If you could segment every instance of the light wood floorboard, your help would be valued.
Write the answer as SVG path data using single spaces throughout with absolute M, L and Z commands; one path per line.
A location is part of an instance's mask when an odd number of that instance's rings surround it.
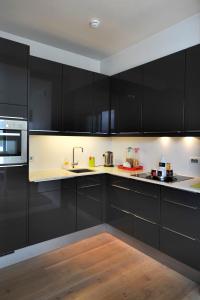
M 197 284 L 163 265 L 109 234 L 103 233 L 95 236 L 65 247 L 0 270 L 0 300 L 108 300 L 200 300 L 200 290 Z

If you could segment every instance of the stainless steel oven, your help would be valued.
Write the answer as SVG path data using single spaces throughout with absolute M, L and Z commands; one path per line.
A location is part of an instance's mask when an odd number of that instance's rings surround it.
M 0 119 L 0 165 L 13 164 L 23 164 L 27 163 L 27 121 L 22 120 Z

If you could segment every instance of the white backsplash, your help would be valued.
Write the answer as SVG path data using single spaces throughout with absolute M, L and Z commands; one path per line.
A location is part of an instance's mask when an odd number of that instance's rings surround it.
M 30 164 L 31 170 L 36 170 L 56 168 L 62 167 L 64 160 L 72 161 L 72 148 L 75 146 L 80 146 L 84 148 L 83 154 L 80 150 L 76 150 L 76 154 L 75 158 L 79 160 L 79 166 L 88 166 L 88 157 L 91 155 L 95 156 L 97 165 L 103 165 L 103 159 L 102 154 L 106 151 L 111 150 L 114 154 L 114 163 L 117 164 L 122 163 L 125 156 L 125 151 L 128 146 L 136 147 L 140 147 L 140 159 L 146 170 L 147 169 L 156 168 L 161 157 L 163 155 L 167 161 L 171 162 L 175 172 L 181 174 L 191 176 L 200 176 L 200 165 L 191 165 L 189 161 L 190 157 L 200 156 L 200 138 L 188 137 L 181 138 L 173 137 L 116 137 L 112 138 L 106 137 L 73 137 L 41 136 L 30 136 L 30 156 L 34 157 Z
M 150 170 L 152 168 L 158 168 L 158 163 L 162 155 L 164 156 L 167 161 L 171 163 L 175 172 L 183 175 L 194 176 L 200 176 L 200 165 L 190 165 L 190 157 L 200 156 L 200 138 L 190 137 L 180 137 L 182 138 L 174 137 L 115 137 L 111 139 L 112 143 L 112 150 L 114 153 L 114 163 L 116 164 L 121 163 L 125 154 L 125 149 L 129 146 L 136 147 L 140 147 L 140 159 L 146 170 Z

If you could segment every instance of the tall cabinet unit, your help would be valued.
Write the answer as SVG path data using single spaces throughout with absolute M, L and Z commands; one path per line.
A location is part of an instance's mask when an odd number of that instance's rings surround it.
M 25 45 L 12 41 L 0 37 L 0 116 L 6 116 L 20 118 L 27 118 L 27 104 L 28 82 L 28 67 L 29 47 Z
M 19 167 L 1 167 L 0 178 L 0 256 L 21 248 L 25 247 L 27 244 L 27 227 L 28 189 L 28 166 L 23 166 Z
M 200 73 L 200 45 L 197 45 L 197 46 L 190 48 L 186 50 L 186 89 L 185 112 L 185 131 L 191 133 L 200 133 L 200 119 L 199 115 L 200 109 L 200 85 L 199 81 Z
M 29 107 L 29 126 L 30 130 L 35 131 L 53 132 L 61 130 L 61 106 L 62 72 L 62 65 L 58 63 L 35 57 L 30 56 L 30 84 Z
M 147 133 L 176 133 L 184 130 L 184 100 L 185 66 L 185 50 L 177 53 L 167 56 L 144 65 L 144 98 L 142 112 L 142 117 L 143 131 Z

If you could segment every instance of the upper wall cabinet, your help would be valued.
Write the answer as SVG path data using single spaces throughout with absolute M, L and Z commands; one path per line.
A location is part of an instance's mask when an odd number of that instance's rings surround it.
M 58 63 L 50 61 L 35 57 L 30 57 L 30 88 L 29 111 L 29 124 L 30 130 L 47 131 L 53 132 L 54 131 L 61 131 L 61 104 L 62 82 L 62 65 Z
M 185 50 L 180 52 L 176 53 L 154 61 L 144 65 L 144 96 L 142 116 L 143 127 L 143 131 L 148 133 L 159 132 L 157 133 L 168 132 L 172 132 L 176 133 L 183 130 L 184 114 L 184 90 L 185 68 Z
M 63 65 L 63 98 L 62 113 L 63 131 L 68 132 L 89 134 L 92 133 L 93 119 L 93 109 L 92 96 L 93 88 L 92 90 L 93 78 L 93 74 L 92 72 L 74 67 Z
M 25 45 L 11 41 L 6 39 L 0 38 L 0 115 L 3 116 L 18 117 L 27 118 L 27 105 L 28 75 L 28 63 L 29 47 Z
M 93 133 L 96 134 L 108 134 L 109 132 L 109 118 L 110 114 L 109 93 L 109 77 L 101 74 L 95 73 L 93 75 L 93 101 L 92 99 L 94 113 L 93 111 Z
M 125 134 L 138 133 L 141 129 L 141 109 L 143 97 L 143 91 L 142 87 L 143 81 L 143 69 L 139 67 L 128 70 L 112 77 L 111 82 L 111 134 Z
M 200 132 L 200 79 L 199 81 L 200 75 L 200 45 L 191 48 L 186 51 L 186 90 L 185 113 L 185 130 L 189 132 Z

